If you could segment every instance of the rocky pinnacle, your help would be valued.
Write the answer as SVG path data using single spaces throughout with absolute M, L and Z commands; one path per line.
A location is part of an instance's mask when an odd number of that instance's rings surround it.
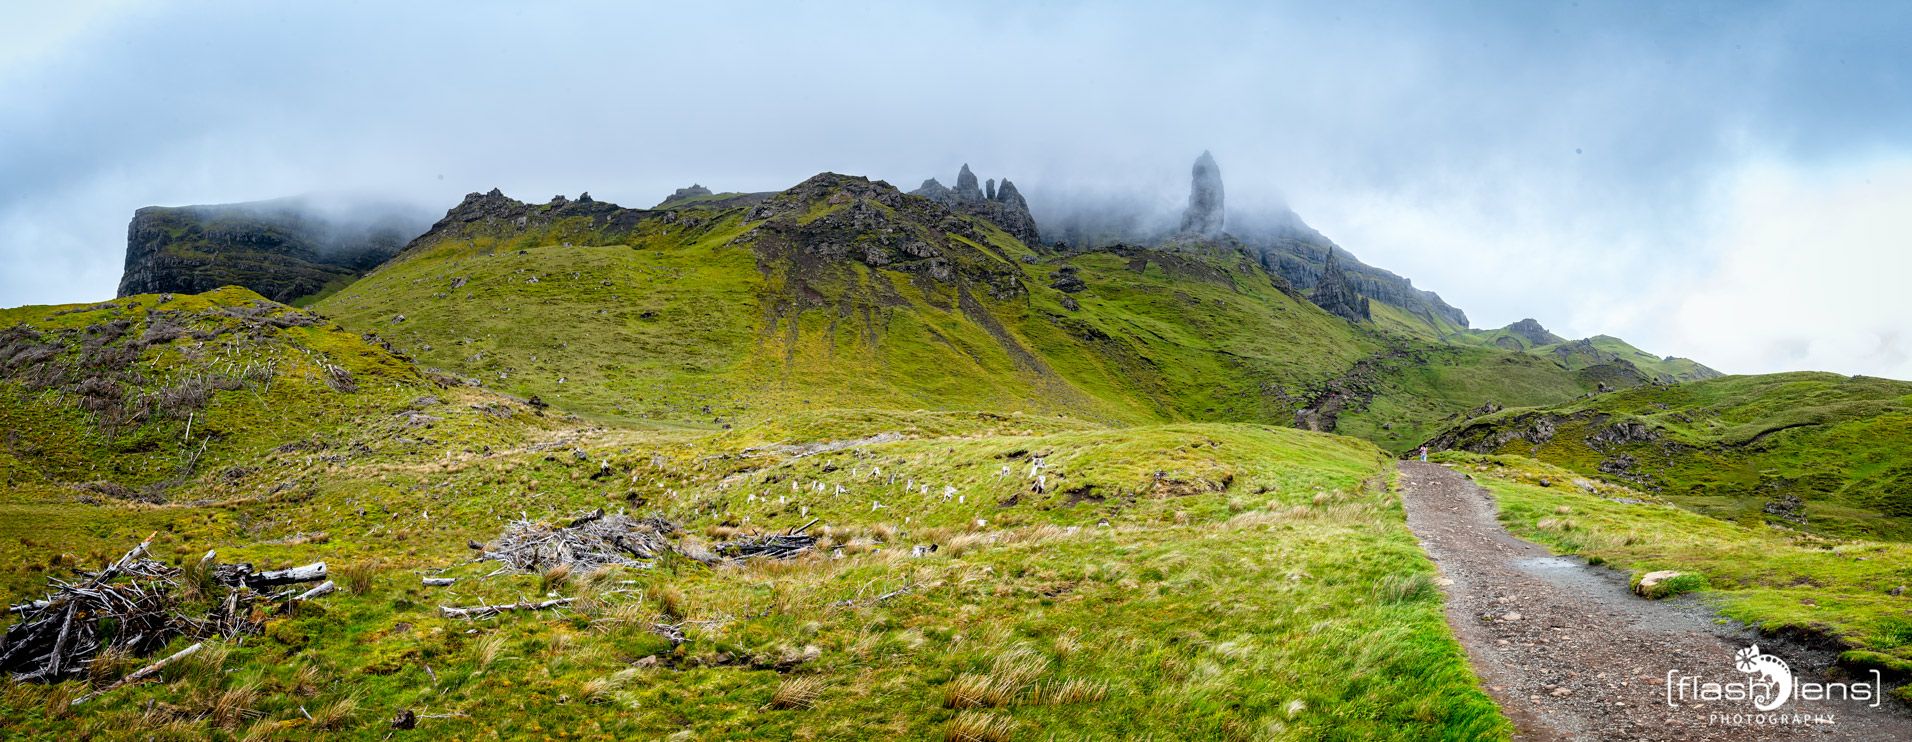
M 966 163 L 959 172 L 955 189 L 955 195 L 959 201 L 970 202 L 980 202 L 985 200 L 977 178 Z
M 1205 150 L 1193 166 L 1189 203 L 1183 215 L 1180 228 L 1182 232 L 1206 235 L 1220 234 L 1224 226 L 1224 199 L 1223 188 L 1219 167 L 1210 153 Z

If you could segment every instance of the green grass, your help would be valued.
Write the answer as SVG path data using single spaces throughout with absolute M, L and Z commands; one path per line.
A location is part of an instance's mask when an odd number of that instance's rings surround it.
M 1798 631 L 1836 639 L 1851 651 L 1848 659 L 1860 666 L 1900 667 L 1912 662 L 1912 594 L 1892 595 L 1896 587 L 1912 593 L 1912 547 L 1902 543 L 1833 538 L 1760 524 L 1748 526 L 1699 515 L 1642 493 L 1582 478 L 1569 471 L 1519 457 L 1441 453 L 1437 458 L 1468 474 L 1492 491 L 1500 506 L 1502 520 L 1512 532 L 1563 553 L 1579 555 L 1638 575 L 1657 570 L 1677 570 L 1693 574 L 1678 590 L 1694 590 L 1727 617 L 1770 632 Z
M 420 721 L 431 734 L 459 738 L 538 735 L 727 738 L 937 737 L 953 724 L 1006 724 L 1020 736 L 1058 730 L 1086 737 L 1505 739 L 1510 729 L 1478 686 L 1445 625 L 1431 567 L 1407 530 L 1384 455 L 1357 440 L 1248 425 L 1188 424 L 1121 429 L 998 430 L 998 420 L 929 413 L 901 428 L 955 430 L 798 456 L 765 445 L 799 443 L 813 429 L 866 437 L 870 412 L 830 422 L 822 412 L 786 433 L 767 428 L 718 433 L 615 432 L 580 441 L 582 459 L 561 448 L 336 468 L 281 460 L 272 476 L 315 476 L 311 492 L 209 505 L 136 509 L 144 520 L 101 518 L 101 547 L 164 521 L 161 555 L 189 558 L 217 546 L 223 560 L 374 565 L 366 592 L 342 591 L 222 651 L 220 666 L 116 693 L 78 712 L 62 708 L 69 687 L 9 686 L 0 703 L 13 735 L 32 738 L 141 731 L 164 737 L 329 736 L 382 739 L 399 708 L 451 716 Z M 604 504 L 666 514 L 685 523 L 690 538 L 712 542 L 740 529 L 781 528 L 821 516 L 824 550 L 795 562 L 712 569 L 678 559 L 654 569 L 548 581 L 465 564 L 465 539 L 488 539 L 508 517 L 556 518 Z M 586 599 L 579 611 L 467 622 L 438 618 L 436 604 L 514 601 L 549 591 Z M 0 538 L 5 563 L 45 562 L 48 543 Z M 421 588 L 419 570 L 449 565 L 453 588 Z M 1029 455 L 1044 455 L 1049 492 L 1030 491 Z M 806 703 L 771 709 L 781 687 L 800 679 Z M 689 641 L 675 648 L 649 627 L 683 621 Z M 43 576 L 15 571 L 5 581 L 17 592 Z M 849 488 L 845 496 L 814 494 L 813 481 Z M 917 544 L 939 545 L 931 556 L 910 557 Z M 614 477 L 590 478 L 607 461 Z M 221 713 L 222 696 L 243 710 Z
M 1912 383 L 1820 373 L 1789 373 L 1758 376 L 1735 376 L 1670 386 L 1643 387 L 1539 410 L 1511 410 L 1466 423 L 1444 439 L 1459 449 L 1529 456 L 1571 469 L 1581 475 L 1631 483 L 1701 513 L 1749 524 L 1781 519 L 1765 511 L 1767 504 L 1791 496 L 1802 500 L 1803 528 L 1832 536 L 1912 540 L 1912 465 L 1904 454 L 1912 445 Z M 1601 442 L 1596 437 L 1622 423 L 1637 423 L 1654 432 L 1652 440 L 1623 443 Z M 1539 443 L 1529 440 L 1537 420 L 1550 420 L 1555 433 Z M 1493 445 L 1499 433 L 1528 431 L 1529 435 Z M 1612 470 L 1627 456 L 1634 462 L 1630 469 L 1601 471 L 1603 462 Z

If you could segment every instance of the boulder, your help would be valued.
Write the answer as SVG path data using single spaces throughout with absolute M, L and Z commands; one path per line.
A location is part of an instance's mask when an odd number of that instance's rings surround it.
M 1649 598 L 1657 598 L 1664 597 L 1670 594 L 1669 589 L 1675 579 L 1685 576 L 1690 573 L 1672 570 L 1663 570 L 1645 573 L 1632 588 L 1636 594 Z

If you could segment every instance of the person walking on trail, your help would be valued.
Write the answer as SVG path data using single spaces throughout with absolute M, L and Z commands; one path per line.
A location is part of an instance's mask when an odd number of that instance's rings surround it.
M 1425 445 L 1419 448 L 1419 458 L 1421 462 L 1426 462 L 1428 459 L 1428 449 Z

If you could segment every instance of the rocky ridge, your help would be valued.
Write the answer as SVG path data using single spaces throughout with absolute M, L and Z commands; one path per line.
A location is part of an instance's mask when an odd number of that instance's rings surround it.
M 1014 184 L 1005 177 L 999 183 L 992 178 L 986 191 L 968 166 L 964 164 L 958 173 L 955 189 L 944 186 L 934 178 L 927 179 L 910 194 L 923 197 L 957 211 L 981 217 L 988 220 L 1031 247 L 1041 246 L 1041 239 L 1038 226 L 1024 198 Z

